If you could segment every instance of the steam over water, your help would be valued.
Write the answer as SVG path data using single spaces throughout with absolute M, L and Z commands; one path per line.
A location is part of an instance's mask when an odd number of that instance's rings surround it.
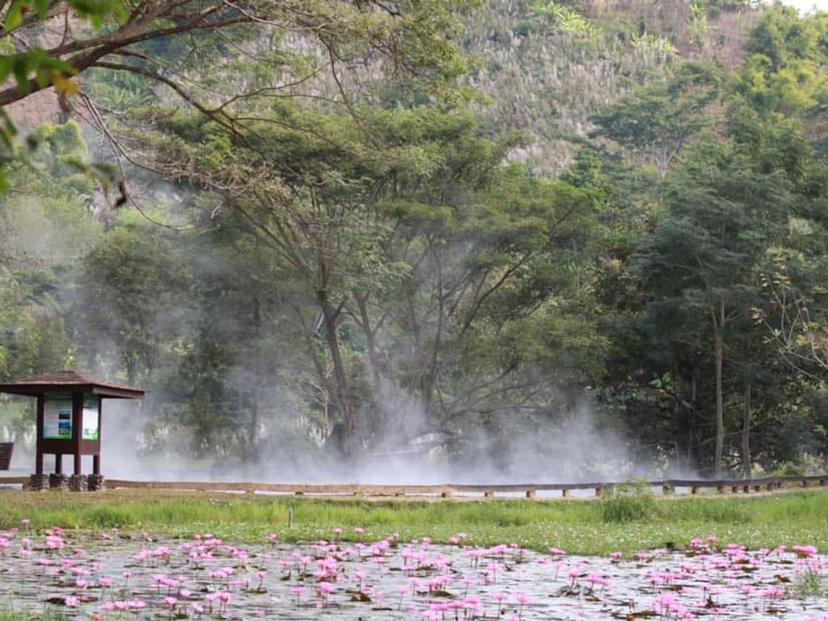
M 591 411 L 585 407 L 559 426 L 514 433 L 504 448 L 502 438 L 494 440 L 481 431 L 475 432 L 474 444 L 478 447 L 474 453 L 460 458 L 452 458 L 442 447 L 414 446 L 401 449 L 389 440 L 387 451 L 380 448 L 357 457 L 349 464 L 340 457 L 328 454 L 314 446 L 268 443 L 269 450 L 260 451 L 255 462 L 247 463 L 207 454 L 198 459 L 188 457 L 185 448 L 160 455 L 146 454 L 142 448 L 145 418 L 138 407 L 131 403 L 112 401 L 105 403 L 102 452 L 102 469 L 107 477 L 142 480 L 291 482 L 296 483 L 428 484 L 561 483 L 619 481 L 666 476 L 696 479 L 696 473 L 660 469 L 657 463 L 648 460 L 638 463 L 622 438 L 597 428 Z

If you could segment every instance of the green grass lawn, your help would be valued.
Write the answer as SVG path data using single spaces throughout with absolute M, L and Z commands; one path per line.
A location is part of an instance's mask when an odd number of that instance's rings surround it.
M 604 554 L 616 550 L 628 553 L 687 541 L 691 538 L 716 535 L 721 543 L 738 542 L 753 548 L 783 544 L 815 544 L 822 552 L 828 550 L 828 493 L 819 489 L 762 496 L 662 498 L 637 494 L 592 501 L 493 500 L 467 501 L 324 499 L 272 497 L 242 497 L 213 494 L 181 494 L 129 490 L 87 494 L 60 492 L 33 493 L 14 491 L 0 491 L 0 528 L 13 528 L 27 518 L 36 530 L 56 526 L 89 531 L 118 528 L 123 532 L 185 537 L 206 532 L 236 542 L 263 542 L 266 535 L 276 533 L 285 542 L 331 538 L 334 527 L 344 528 L 343 539 L 356 538 L 354 527 L 366 528 L 363 537 L 378 538 L 398 532 L 405 540 L 429 535 L 435 542 L 444 542 L 455 533 L 466 532 L 472 544 L 514 543 L 542 552 L 552 545 L 576 554 Z

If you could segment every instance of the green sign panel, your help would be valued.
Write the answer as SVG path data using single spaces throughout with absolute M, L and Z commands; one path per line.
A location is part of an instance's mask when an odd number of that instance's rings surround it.
M 83 428 L 82 439 L 87 440 L 99 440 L 99 425 L 98 427 L 99 402 L 98 397 L 90 395 L 85 395 L 83 405 Z
M 71 394 L 53 394 L 47 396 L 44 402 L 44 419 L 43 438 L 48 439 L 62 439 L 67 440 L 72 439 L 73 426 L 72 415 L 73 402 Z M 84 395 L 83 410 L 82 439 L 87 440 L 99 440 L 99 397 L 92 395 Z
M 44 418 L 43 437 L 47 439 L 72 439 L 72 398 L 59 397 L 61 398 L 48 398 L 44 403 Z

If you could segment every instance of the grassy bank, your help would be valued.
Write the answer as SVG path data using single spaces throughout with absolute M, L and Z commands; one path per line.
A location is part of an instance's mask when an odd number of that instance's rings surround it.
M 0 528 L 13 528 L 27 518 L 36 529 L 58 526 L 69 529 L 92 530 L 118 528 L 125 532 L 144 532 L 165 536 L 186 536 L 208 532 L 225 539 L 243 542 L 259 542 L 274 532 L 285 542 L 331 538 L 334 527 L 344 528 L 344 538 L 355 537 L 353 527 L 365 528 L 368 537 L 379 538 L 396 531 L 405 539 L 430 536 L 438 543 L 461 531 L 467 533 L 473 544 L 515 543 L 541 551 L 553 545 L 578 554 L 603 554 L 617 550 L 627 553 L 714 534 L 724 543 L 737 542 L 753 547 L 809 543 L 828 551 L 828 492 L 813 490 L 767 496 L 663 499 L 646 495 L 632 495 L 593 501 L 541 501 L 503 500 L 438 502 L 415 500 L 368 501 L 356 499 L 336 500 L 163 493 L 131 490 L 93 494 L 0 492 Z

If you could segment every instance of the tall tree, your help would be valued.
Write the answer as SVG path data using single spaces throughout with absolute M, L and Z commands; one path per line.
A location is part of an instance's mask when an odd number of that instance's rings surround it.
M 758 171 L 756 161 L 738 147 L 705 141 L 696 148 L 671 180 L 666 200 L 667 208 L 664 219 L 654 234 L 645 241 L 641 259 L 641 274 L 644 285 L 656 292 L 659 298 L 680 299 L 708 322 L 715 383 L 714 425 L 715 429 L 714 473 L 718 477 L 721 473 L 725 436 L 724 405 L 724 370 L 728 333 L 734 321 L 745 316 L 756 297 L 756 269 L 767 248 L 781 238 L 786 227 L 789 205 L 788 180 L 783 170 Z
M 350 73 L 368 63 L 373 71 L 403 74 L 438 90 L 465 67 L 457 47 L 446 35 L 456 31 L 455 12 L 468 6 L 464 0 L 437 3 L 428 1 L 322 0 L 259 0 L 251 2 L 213 2 L 167 0 L 131 3 L 118 0 L 91 3 L 82 1 L 17 0 L 0 7 L 0 42 L 5 44 L 0 55 L 0 111 L 3 122 L 0 135 L 3 160 L 15 157 L 14 137 L 16 130 L 5 108 L 45 88 L 55 87 L 64 111 L 69 112 L 79 96 L 88 116 L 110 139 L 97 108 L 76 78 L 92 68 L 138 75 L 156 87 L 166 88 L 183 102 L 233 132 L 249 134 L 249 123 L 236 113 L 239 103 L 263 99 L 274 101 L 297 95 L 294 88 L 326 73 L 339 91 L 338 104 L 347 107 L 350 101 L 345 89 Z M 296 51 L 296 40 L 315 52 L 309 56 Z M 226 55 L 226 45 L 242 49 L 240 54 Z M 44 25 L 60 34 L 45 36 Z M 159 49 L 169 48 L 174 54 L 158 54 Z M 232 91 L 221 87 L 231 80 Z
M 720 97 L 723 77 L 715 66 L 692 63 L 681 64 L 675 75 L 640 89 L 616 102 L 606 111 L 593 117 L 592 121 L 597 126 L 591 136 L 612 140 L 631 150 L 644 161 L 655 165 L 662 175 L 666 174 L 671 163 L 691 137 L 717 120 L 713 106 Z

